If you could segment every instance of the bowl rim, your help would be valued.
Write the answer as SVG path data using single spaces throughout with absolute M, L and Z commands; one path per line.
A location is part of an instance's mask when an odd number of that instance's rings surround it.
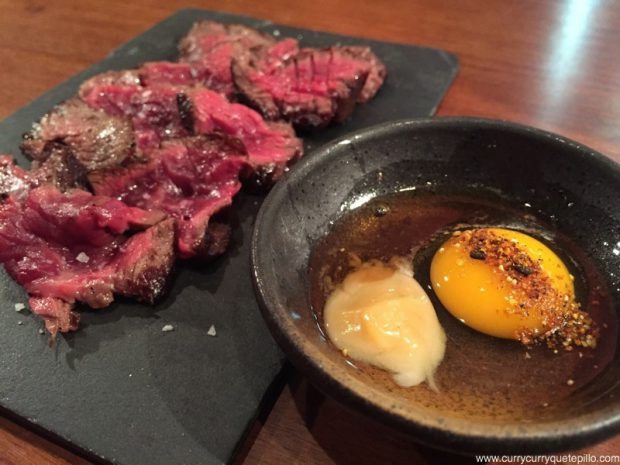
M 620 165 L 604 155 L 578 142 L 548 131 L 504 120 L 462 116 L 406 119 L 391 121 L 352 132 L 314 149 L 297 163 L 274 187 L 263 202 L 256 219 L 251 241 L 251 268 L 254 290 L 263 316 L 272 334 L 292 362 L 320 389 L 346 406 L 363 412 L 391 427 L 410 434 L 418 442 L 452 451 L 475 453 L 538 453 L 564 451 L 586 446 L 620 431 L 620 401 L 608 409 L 585 413 L 563 420 L 548 420 L 538 423 L 501 422 L 494 426 L 490 420 L 486 422 L 454 417 L 446 419 L 430 415 L 410 407 L 405 409 L 392 397 L 337 369 L 336 363 L 324 358 L 314 344 L 291 322 L 285 305 L 279 305 L 277 297 L 265 281 L 261 261 L 261 243 L 269 238 L 264 232 L 269 228 L 279 203 L 287 194 L 289 185 L 302 178 L 318 164 L 328 161 L 339 146 L 355 141 L 357 145 L 365 140 L 432 127 L 454 127 L 462 129 L 492 128 L 567 145 L 595 163 L 620 174 Z M 370 390 L 377 396 L 368 396 Z

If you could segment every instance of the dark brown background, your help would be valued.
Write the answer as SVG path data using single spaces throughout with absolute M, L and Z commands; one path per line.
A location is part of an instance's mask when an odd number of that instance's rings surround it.
M 0 0 L 0 119 L 67 78 L 98 61 L 114 48 L 183 7 L 201 7 L 265 18 L 283 24 L 369 38 L 443 48 L 460 56 L 462 70 L 439 108 L 438 115 L 476 115 L 507 119 L 536 126 L 576 139 L 620 161 L 620 3 L 609 0 L 524 1 L 520 0 L 402 0 L 362 2 L 358 0 L 313 0 L 309 2 L 231 0 L 182 2 L 146 0 L 21 1 Z M 470 458 L 457 458 L 416 446 L 367 419 L 360 418 L 319 395 L 303 378 L 293 373 L 271 412 L 257 423 L 238 460 L 238 464 L 373 464 L 476 463 Z M 0 416 L 0 464 L 83 464 L 87 461 Z M 620 437 L 581 452 L 596 454 L 620 454 Z

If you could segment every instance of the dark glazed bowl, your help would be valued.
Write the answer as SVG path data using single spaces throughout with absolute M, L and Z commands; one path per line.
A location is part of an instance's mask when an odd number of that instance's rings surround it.
M 258 216 L 252 241 L 252 258 L 255 289 L 265 318 L 273 334 L 292 362 L 326 393 L 352 408 L 362 411 L 426 444 L 458 452 L 517 453 L 538 453 L 579 448 L 620 432 L 620 358 L 617 351 L 609 367 L 585 388 L 576 393 L 570 409 L 553 416 L 525 422 L 508 418 L 495 421 L 473 415 L 462 415 L 410 402 L 359 375 L 329 343 L 318 329 L 309 296 L 308 263 L 312 248 L 329 230 L 331 225 L 351 208 L 375 196 L 423 186 L 436 192 L 498 192 L 523 206 L 526 202 L 538 217 L 550 221 L 564 234 L 572 238 L 595 262 L 613 295 L 615 311 L 619 311 L 620 237 L 620 167 L 616 163 L 586 147 L 551 133 L 506 122 L 467 118 L 444 118 L 392 122 L 357 132 L 318 149 L 298 163 L 267 197 Z

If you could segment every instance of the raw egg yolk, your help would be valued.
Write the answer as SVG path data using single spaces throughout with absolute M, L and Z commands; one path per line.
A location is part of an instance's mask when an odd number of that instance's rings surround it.
M 433 387 L 433 374 L 444 356 L 446 337 L 440 325 L 430 300 L 420 285 L 413 278 L 411 268 L 372 261 L 363 264 L 347 276 L 328 298 L 324 310 L 324 320 L 329 338 L 345 355 L 381 368 L 391 372 L 397 384 L 407 387 L 419 384 L 426 380 Z
M 473 329 L 492 336 L 515 339 L 526 343 L 538 336 L 562 325 L 567 315 L 578 311 L 572 277 L 567 268 L 557 255 L 541 242 L 525 234 L 512 230 L 496 228 L 485 228 L 456 232 L 441 246 L 434 256 L 431 264 L 430 275 L 433 289 L 444 307 L 454 316 Z

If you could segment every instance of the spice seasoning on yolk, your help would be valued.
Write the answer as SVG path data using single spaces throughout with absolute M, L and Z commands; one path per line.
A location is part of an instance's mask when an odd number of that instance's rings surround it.
M 530 236 L 514 231 L 497 228 L 485 228 L 455 232 L 436 254 L 431 265 L 431 278 L 433 287 L 442 304 L 455 316 L 472 328 L 493 336 L 516 339 L 525 344 L 531 344 L 542 341 L 552 348 L 563 348 L 569 351 L 575 346 L 595 348 L 599 332 L 590 316 L 581 309 L 575 298 L 572 277 L 560 259 L 546 246 Z

